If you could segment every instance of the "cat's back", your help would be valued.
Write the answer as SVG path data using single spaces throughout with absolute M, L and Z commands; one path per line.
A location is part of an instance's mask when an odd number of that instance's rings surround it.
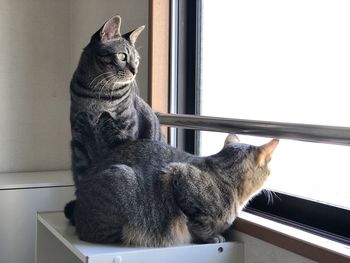
M 181 151 L 167 144 L 160 141 L 146 140 L 138 140 L 136 141 L 129 141 L 122 144 L 118 145 L 117 149 L 112 149 L 108 152 L 102 157 L 106 164 L 125 164 L 134 167 L 140 167 L 144 168 L 150 166 L 155 168 L 160 169 L 171 162 L 188 162 L 196 157 L 186 152 Z

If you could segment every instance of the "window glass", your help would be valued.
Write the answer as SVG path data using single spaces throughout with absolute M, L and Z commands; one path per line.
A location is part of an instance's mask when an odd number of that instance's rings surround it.
M 202 0 L 201 79 L 200 115 L 270 121 L 315 124 L 350 127 L 350 108 L 349 104 L 350 72 L 350 1 L 340 1 L 297 0 L 293 1 L 264 1 Z M 271 163 L 272 175 L 268 184 L 268 188 L 344 207 L 350 210 L 350 165 L 350 147 L 282 140 Z M 219 133 L 201 132 L 200 151 L 202 155 L 212 154 L 222 147 L 225 135 Z M 242 142 L 257 144 L 265 143 L 269 139 L 240 136 Z

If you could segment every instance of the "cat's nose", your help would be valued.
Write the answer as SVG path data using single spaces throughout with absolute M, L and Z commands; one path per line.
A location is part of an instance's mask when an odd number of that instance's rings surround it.
M 134 67 L 130 66 L 129 69 L 134 76 L 137 72 L 137 69 Z
M 133 63 L 130 63 L 129 65 L 129 69 L 133 75 L 136 75 L 137 73 L 137 65 Z

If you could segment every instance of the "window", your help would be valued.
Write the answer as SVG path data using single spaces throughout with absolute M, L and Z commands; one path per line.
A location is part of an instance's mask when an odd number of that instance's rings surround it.
M 204 0 L 202 6 L 202 28 L 201 95 L 200 114 L 204 115 L 246 119 L 342 126 L 350 127 L 350 109 L 347 96 L 350 85 L 350 32 L 350 3 L 346 1 L 320 1 L 308 0 L 287 2 L 275 1 L 252 1 L 246 2 L 226 0 L 212 1 Z M 350 147 L 282 140 L 271 164 L 273 174 L 269 188 L 350 209 L 350 193 L 347 188 L 350 183 Z M 202 133 L 200 148 L 202 155 L 211 152 L 221 145 L 223 135 Z M 246 142 L 259 143 L 266 140 L 258 138 L 241 138 Z
M 172 16 L 177 16 L 179 52 L 176 56 L 178 63 L 176 85 L 178 89 L 177 113 L 182 113 L 260 121 L 307 124 L 329 126 L 350 131 L 350 109 L 347 105 L 347 89 L 350 85 L 350 32 L 350 4 L 346 1 L 315 1 L 311 0 L 287 2 L 275 1 L 266 1 L 199 0 L 195 1 L 174 1 L 179 11 Z M 264 196 L 256 197 L 247 209 L 252 212 L 277 219 L 346 243 L 350 243 L 350 232 L 348 223 L 350 219 L 350 196 L 348 188 L 350 181 L 350 169 L 347 164 L 350 159 L 350 147 L 328 143 L 316 143 L 282 139 L 271 165 L 272 177 L 267 187 L 275 192 L 277 196 L 273 204 L 269 204 Z M 201 155 L 211 154 L 221 149 L 225 134 L 206 132 L 198 132 L 185 135 L 185 145 L 192 142 L 192 150 L 197 149 Z M 268 140 L 262 137 L 240 136 L 241 141 L 254 144 L 264 143 Z

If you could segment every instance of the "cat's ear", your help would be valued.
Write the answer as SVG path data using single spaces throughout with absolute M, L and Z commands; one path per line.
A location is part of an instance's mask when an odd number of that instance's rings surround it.
M 145 25 L 144 25 L 142 26 L 141 26 L 134 30 L 123 35 L 124 38 L 128 40 L 131 44 L 133 46 L 135 46 L 135 44 L 137 40 L 137 39 L 141 32 L 145 29 Z
M 257 158 L 257 162 L 258 166 L 262 167 L 263 166 L 271 160 L 272 156 L 273 153 L 279 142 L 279 140 L 277 139 L 272 139 L 270 142 L 259 147 L 259 153 Z
M 119 38 L 121 36 L 120 32 L 121 18 L 119 15 L 116 15 L 108 20 L 103 26 L 99 32 L 100 38 L 100 39 L 102 42 L 107 41 L 113 39 Z
M 235 143 L 240 143 L 240 141 L 237 135 L 233 134 L 229 134 L 226 138 L 224 144 L 225 145 Z

